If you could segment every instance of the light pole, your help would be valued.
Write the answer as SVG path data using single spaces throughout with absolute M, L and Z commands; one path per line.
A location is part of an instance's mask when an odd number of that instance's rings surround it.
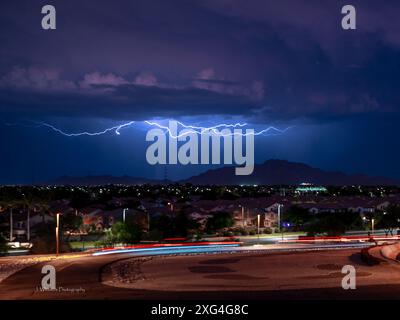
M 278 222 L 279 230 L 281 231 L 282 235 L 282 242 L 284 239 L 284 233 L 283 229 L 281 225 L 281 207 L 283 207 L 283 205 L 282 204 L 278 204 Z
M 244 206 L 240 205 L 239 206 L 241 209 L 242 223 L 242 227 L 245 228 L 245 219 L 244 214 L 245 216 L 244 212 L 244 208 L 245 210 Z
M 375 220 L 373 217 L 371 220 L 371 227 L 372 235 L 374 235 Z
M 260 214 L 258 214 L 257 217 L 257 229 L 258 239 L 259 241 L 260 227 Z
M 30 240 L 30 210 L 28 205 L 27 212 L 27 239 L 29 243 Z
M 13 208 L 10 208 L 10 242 L 12 242 L 13 238 Z
M 58 257 L 59 253 L 59 225 L 60 217 L 60 213 L 57 213 L 56 216 L 56 254 Z
M 126 208 L 124 209 L 123 210 L 123 222 L 125 222 L 126 218 L 126 211 L 129 209 Z
M 372 235 L 374 234 L 375 224 L 375 218 L 371 218 L 371 233 Z M 364 216 L 362 219 L 367 222 L 368 221 L 370 221 L 367 217 Z

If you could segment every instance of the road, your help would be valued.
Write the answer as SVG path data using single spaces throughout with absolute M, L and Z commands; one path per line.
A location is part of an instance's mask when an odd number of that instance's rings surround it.
M 20 271 L 0 283 L 0 299 L 106 299 L 169 300 L 184 299 L 188 300 L 201 299 L 362 299 L 400 299 L 400 270 L 398 266 L 388 265 L 367 266 L 359 258 L 360 249 L 312 250 L 303 250 L 298 248 L 297 251 L 290 250 L 278 251 L 228 253 L 154 257 L 143 262 L 140 266 L 141 279 L 133 283 L 111 282 L 112 273 L 102 271 L 108 270 L 105 266 L 118 261 L 129 262 L 136 255 L 129 253 L 98 256 L 83 256 L 40 263 Z M 40 286 L 42 277 L 41 271 L 44 264 L 54 265 L 57 271 L 57 287 L 62 289 L 56 292 L 42 292 L 36 289 Z M 341 280 L 343 276 L 340 272 L 343 265 L 355 265 L 357 272 L 357 289 L 345 291 L 341 287 Z

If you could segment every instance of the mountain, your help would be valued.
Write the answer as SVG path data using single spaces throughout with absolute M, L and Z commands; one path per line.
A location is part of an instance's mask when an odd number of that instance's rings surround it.
M 283 160 L 268 160 L 262 164 L 255 165 L 253 174 L 248 176 L 236 176 L 234 167 L 227 167 L 206 171 L 206 172 L 188 179 L 179 181 L 181 183 L 189 183 L 197 185 L 278 185 L 282 184 L 289 185 L 298 185 L 304 182 L 312 183 L 318 185 L 400 185 L 400 182 L 392 179 L 381 177 L 373 177 L 359 174 L 355 175 L 350 175 L 340 172 L 325 171 L 305 164 L 291 162 Z M 124 185 L 159 184 L 167 184 L 173 182 L 162 180 L 154 180 L 145 178 L 125 176 L 117 177 L 109 175 L 104 175 L 100 176 L 96 176 L 76 177 L 64 176 L 50 182 L 42 183 L 45 185 L 70 185 L 74 186 L 119 184 Z
M 169 183 L 169 181 L 161 181 L 144 178 L 136 177 L 125 176 L 117 177 L 109 175 L 102 175 L 100 176 L 73 177 L 67 176 L 63 176 L 53 181 L 43 184 L 48 185 L 69 185 L 74 186 L 97 185 L 104 185 L 113 184 L 130 185 L 153 184 L 160 184 Z
M 189 183 L 199 185 L 238 185 L 242 184 L 253 185 L 277 185 L 281 184 L 290 185 L 298 185 L 303 182 L 312 183 L 318 185 L 399 185 L 400 182 L 392 179 L 380 177 L 373 177 L 359 174 L 355 175 L 348 175 L 344 173 L 327 171 L 311 167 L 305 164 L 291 162 L 283 160 L 268 160 L 262 164 L 255 165 L 253 174 L 248 176 L 237 176 L 234 172 L 234 167 L 225 167 L 208 171 L 180 182 Z

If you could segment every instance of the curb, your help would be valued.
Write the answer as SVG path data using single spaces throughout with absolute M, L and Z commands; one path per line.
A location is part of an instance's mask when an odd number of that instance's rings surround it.
M 380 253 L 380 249 L 378 248 L 382 247 L 377 245 L 375 246 L 370 247 L 366 248 L 363 248 L 361 251 L 361 260 L 371 266 L 373 266 L 378 265 L 383 263 L 387 263 L 387 261 L 374 255 L 371 251 L 374 251 L 379 250 Z

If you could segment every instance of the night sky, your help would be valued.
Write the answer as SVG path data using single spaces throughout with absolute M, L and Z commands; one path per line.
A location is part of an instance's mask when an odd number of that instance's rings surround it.
M 229 0 L 181 0 L 105 1 L 101 0 L 69 1 L 6 0 L 0 3 L 0 184 L 7 184 L 49 181 L 63 175 L 79 176 L 104 174 L 140 176 L 164 179 L 164 167 L 147 165 L 145 157 L 147 127 L 141 121 L 176 119 L 192 125 L 245 122 L 258 129 L 270 126 L 290 129 L 281 135 L 257 137 L 255 153 L 257 164 L 271 158 L 302 162 L 324 169 L 384 176 L 400 179 L 400 145 L 398 141 L 400 120 L 400 1 L 371 1 Z M 137 125 L 125 129 L 118 135 L 111 133 L 99 136 L 66 137 L 35 122 L 47 122 L 66 132 L 100 131 L 129 121 L 138 121 Z M 212 168 L 208 166 L 177 166 L 168 166 L 168 179 L 181 179 Z M 341 7 L 346 4 L 355 5 L 357 12 L 357 30 L 341 29 Z M 57 30 L 41 29 L 41 7 L 47 4 L 53 4 L 57 11 Z

